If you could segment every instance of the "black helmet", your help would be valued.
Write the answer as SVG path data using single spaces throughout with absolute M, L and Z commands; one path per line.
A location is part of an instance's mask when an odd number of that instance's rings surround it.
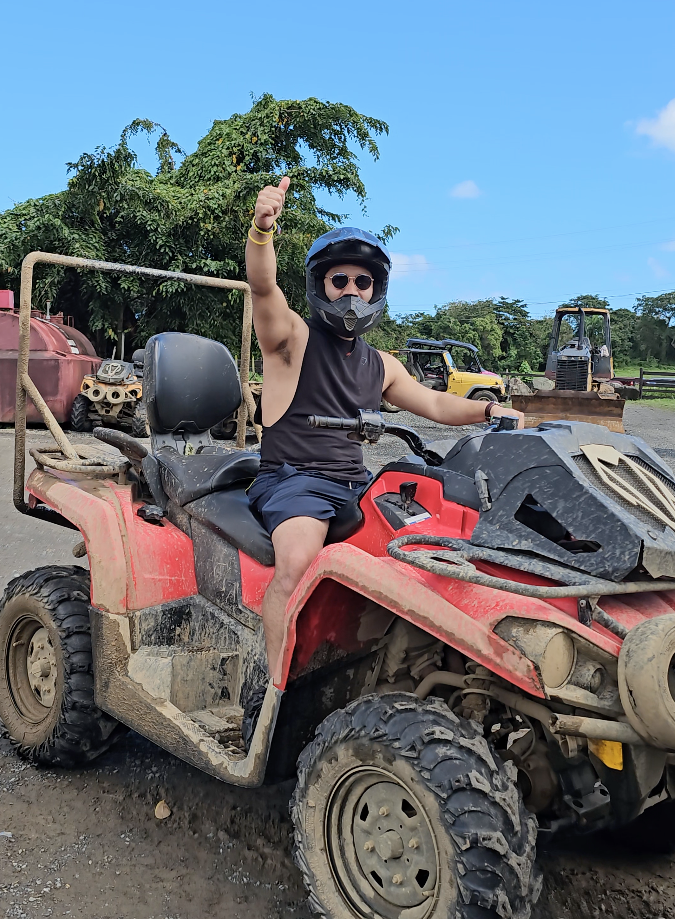
M 328 327 L 336 335 L 358 336 L 376 327 L 384 312 L 391 262 L 391 258 L 384 244 L 371 233 L 357 228 L 346 227 L 333 230 L 321 236 L 313 243 L 306 258 L 306 293 L 312 317 Z M 331 302 L 325 294 L 324 279 L 327 272 L 332 266 L 343 263 L 356 264 L 369 270 L 374 278 L 373 295 L 369 303 L 358 296 L 345 295 Z

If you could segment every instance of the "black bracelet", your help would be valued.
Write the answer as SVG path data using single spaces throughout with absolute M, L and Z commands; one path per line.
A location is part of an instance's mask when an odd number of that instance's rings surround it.
M 498 405 L 497 401 L 493 400 L 486 404 L 485 411 L 485 421 L 489 423 L 491 421 L 492 417 L 491 411 L 493 406 Z

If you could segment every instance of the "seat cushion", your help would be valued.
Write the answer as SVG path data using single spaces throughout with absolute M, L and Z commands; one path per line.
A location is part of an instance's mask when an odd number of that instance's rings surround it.
M 226 455 L 208 454 L 181 455 L 170 447 L 162 447 L 156 451 L 155 455 L 160 467 L 160 475 L 164 491 L 173 501 L 182 506 L 240 482 L 250 482 L 258 473 L 260 462 L 260 454 L 238 451 Z
M 216 491 L 186 505 L 184 509 L 193 518 L 217 533 L 232 545 L 265 566 L 274 566 L 274 550 L 271 538 L 251 508 L 245 488 L 232 487 L 222 491 Z
M 364 520 L 364 516 L 359 503 L 359 499 L 356 498 L 344 505 L 330 521 L 325 543 L 326 545 L 341 542 L 347 539 L 357 531 L 361 526 Z
M 232 545 L 265 566 L 273 566 L 275 562 L 274 548 L 270 537 L 257 514 L 251 508 L 245 488 L 232 487 L 225 490 L 214 492 L 184 506 L 184 510 L 194 519 L 200 522 L 215 532 Z M 363 514 L 357 500 L 346 505 L 337 516 L 331 519 L 326 540 L 326 544 L 344 541 L 362 525 Z

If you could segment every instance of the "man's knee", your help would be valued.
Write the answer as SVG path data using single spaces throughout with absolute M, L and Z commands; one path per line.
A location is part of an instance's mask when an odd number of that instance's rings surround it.
M 281 588 L 289 593 L 293 591 L 318 553 L 321 547 L 315 550 L 308 549 L 310 547 L 296 546 L 283 553 L 277 553 L 275 572 L 275 579 Z
M 291 593 L 322 548 L 329 522 L 303 518 L 293 518 L 275 530 L 273 537 L 276 558 L 275 565 L 275 581 L 286 593 Z

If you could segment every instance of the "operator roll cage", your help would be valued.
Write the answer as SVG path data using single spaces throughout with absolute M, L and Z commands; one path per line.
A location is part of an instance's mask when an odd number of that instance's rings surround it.
M 34 265 L 42 263 L 74 268 L 181 282 L 187 284 L 229 290 L 242 290 L 244 303 L 240 363 L 239 371 L 243 400 L 237 423 L 237 447 L 241 449 L 245 446 L 246 425 L 249 420 L 253 424 L 255 405 L 249 382 L 252 320 L 252 300 L 250 287 L 246 282 L 95 260 L 37 251 L 33 251 L 23 259 L 21 271 L 19 317 L 19 344 L 17 364 L 13 501 L 16 508 L 22 513 L 37 516 L 24 499 L 25 458 L 26 448 L 26 398 L 30 397 L 64 457 L 71 463 L 71 471 L 94 472 L 107 469 L 100 459 L 90 458 L 75 449 L 40 393 L 28 372 L 30 351 L 30 328 Z M 260 431 L 256 425 L 256 434 L 260 440 Z

